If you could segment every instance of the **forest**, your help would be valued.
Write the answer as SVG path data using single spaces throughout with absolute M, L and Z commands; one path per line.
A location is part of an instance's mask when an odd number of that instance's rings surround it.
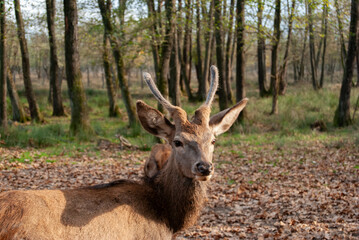
M 116 1 L 106 0 L 0 0 L 0 239 L 2 235 L 1 194 L 14 190 L 72 189 L 107 183 L 120 179 L 139 181 L 146 179 L 146 162 L 154 152 L 156 144 L 165 144 L 159 133 L 146 125 L 140 115 L 139 100 L 149 105 L 152 111 L 177 126 L 176 114 L 173 109 L 181 108 L 189 115 L 188 120 L 196 121 L 199 109 L 208 105 L 212 115 L 226 114 L 248 97 L 248 103 L 228 131 L 214 140 L 213 166 L 214 170 L 199 218 L 191 227 L 175 232 L 174 239 L 359 239 L 359 44 L 359 0 L 120 0 Z M 209 104 L 215 73 L 218 73 L 218 87 L 213 94 L 213 105 Z M 152 77 L 164 100 L 158 97 L 149 83 L 148 76 Z M 174 139 L 170 153 L 183 144 Z

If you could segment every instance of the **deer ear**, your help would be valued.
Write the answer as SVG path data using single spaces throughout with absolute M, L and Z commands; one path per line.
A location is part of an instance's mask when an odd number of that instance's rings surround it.
M 210 127 L 212 127 L 215 136 L 217 136 L 227 131 L 233 124 L 238 117 L 240 112 L 243 110 L 246 105 L 249 99 L 245 98 L 232 107 L 224 110 L 211 117 L 209 123 Z
M 175 132 L 175 126 L 166 118 L 165 118 L 163 114 L 156 109 L 153 108 L 144 103 L 144 102 L 139 100 L 136 104 L 137 111 L 138 117 L 144 129 L 153 135 L 160 137 L 168 141 L 169 142 L 171 141 Z

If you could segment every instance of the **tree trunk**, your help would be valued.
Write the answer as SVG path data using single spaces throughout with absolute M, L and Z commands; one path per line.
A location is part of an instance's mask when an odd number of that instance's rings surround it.
M 305 68 L 304 69 L 305 63 L 304 65 L 305 58 L 305 54 L 307 47 L 307 39 L 308 29 L 307 24 L 305 28 L 303 43 L 303 46 L 301 54 L 301 58 L 299 67 L 298 76 L 298 80 L 299 82 L 303 80 L 304 76 L 304 72 Z M 307 7 L 306 8 L 307 10 Z
M 237 0 L 237 25 L 236 23 L 237 29 L 237 50 L 236 73 L 236 101 L 238 102 L 243 99 L 246 95 L 245 90 L 245 70 L 244 47 L 244 42 L 245 38 L 244 34 L 245 16 L 245 1 L 241 0 Z M 245 111 L 242 111 L 239 116 L 238 119 L 239 122 L 243 122 L 245 115 Z
M 232 96 L 231 83 L 230 79 L 231 79 L 232 68 L 231 57 L 233 30 L 234 8 L 235 1 L 231 0 L 230 4 L 229 15 L 229 20 L 227 36 L 226 48 L 225 57 L 225 75 L 226 73 L 225 80 L 227 96 L 227 101 L 232 104 Z M 242 23 L 243 25 L 244 23 L 244 18 Z
M 278 112 L 277 104 L 278 102 L 278 89 L 279 81 L 277 71 L 277 61 L 278 49 L 280 38 L 280 25 L 281 17 L 280 19 L 281 6 L 281 2 L 280 0 L 276 0 L 275 3 L 275 10 L 274 25 L 274 29 L 272 41 L 272 46 L 271 67 L 271 87 L 273 95 L 272 104 L 272 109 L 271 114 L 277 114 Z
M 101 12 L 103 22 L 107 33 L 111 43 L 113 55 L 115 60 L 117 71 L 119 86 L 121 90 L 122 98 L 124 102 L 126 109 L 128 117 L 129 125 L 132 126 L 137 125 L 137 120 L 135 110 L 133 103 L 132 98 L 129 91 L 128 84 L 127 80 L 125 76 L 124 65 L 122 53 L 120 49 L 120 45 L 119 40 L 115 38 L 114 31 L 114 27 L 111 21 L 111 8 L 112 4 L 110 0 L 105 1 L 103 0 L 98 0 L 99 7 Z M 121 15 L 120 18 L 124 18 Z
M 180 91 L 180 68 L 181 68 L 179 60 L 178 51 L 179 51 L 178 46 L 178 41 L 177 32 L 175 32 L 173 42 L 174 40 L 170 64 L 171 68 L 170 69 L 170 82 L 169 80 L 170 86 L 170 91 L 172 100 L 172 104 L 176 106 L 181 106 Z
M 203 89 L 203 71 L 202 52 L 202 43 L 201 36 L 202 32 L 201 25 L 201 17 L 200 4 L 200 0 L 197 0 L 196 3 L 196 25 L 197 29 L 196 34 L 196 40 L 197 48 L 196 46 L 197 54 L 197 60 L 196 64 L 198 85 L 197 97 L 200 101 L 204 100 L 202 97 L 201 93 L 201 89 Z
M 50 55 L 50 90 L 53 108 L 53 116 L 64 116 L 65 114 L 62 102 L 62 98 L 60 80 L 58 79 L 59 71 L 57 52 L 57 47 L 55 29 L 55 25 L 54 20 L 55 22 L 56 6 L 56 0 L 46 0 L 47 16 L 48 29 L 49 33 Z
M 70 127 L 71 133 L 75 135 L 81 132 L 90 132 L 91 128 L 89 122 L 88 112 L 85 92 L 82 81 L 82 76 L 80 68 L 80 59 L 78 45 L 78 30 L 77 23 L 78 19 L 77 10 L 77 5 L 76 0 L 64 0 L 65 31 L 65 51 L 66 69 L 66 73 L 68 88 L 69 96 L 71 104 L 71 123 Z
M 6 20 L 5 11 L 6 13 L 5 5 L 5 1 L 0 1 L 0 127 L 3 131 L 7 129 L 7 113 L 6 92 L 6 73 L 7 69 L 6 54 Z
M 352 81 L 355 57 L 357 48 L 356 42 L 358 22 L 359 9 L 359 5 L 358 0 L 351 0 L 351 14 L 349 34 L 348 54 L 347 55 L 343 77 L 338 107 L 335 113 L 334 120 L 334 125 L 341 127 L 346 126 L 352 124 L 352 120 L 350 114 L 350 97 Z
M 258 65 L 258 77 L 259 89 L 260 97 L 265 97 L 269 95 L 269 92 L 267 87 L 266 68 L 266 64 L 265 43 L 265 35 L 263 29 L 262 22 L 264 5 L 262 1 L 263 0 L 258 0 L 258 10 L 257 14 L 258 18 L 258 24 L 257 43 Z
M 211 0 L 210 9 L 209 8 L 208 18 L 206 18 L 206 25 L 208 30 L 205 36 L 205 55 L 203 71 L 203 76 L 201 80 L 202 82 L 202 87 L 203 88 L 199 89 L 201 98 L 199 98 L 203 100 L 206 98 L 207 92 L 207 85 L 209 74 L 211 55 L 212 57 L 212 46 L 211 48 L 213 41 L 213 20 L 214 6 L 214 2 L 215 1 Z M 204 9 L 204 4 L 202 4 L 202 9 Z
M 323 45 L 322 61 L 321 64 L 321 74 L 320 79 L 319 88 L 322 88 L 324 84 L 325 59 L 326 50 L 327 44 L 328 24 L 328 7 L 326 3 L 324 3 L 323 5 L 323 9 L 324 27 Z
M 184 75 L 183 75 L 185 83 L 187 82 L 188 86 L 190 86 L 191 78 L 191 69 L 192 49 L 192 26 L 191 28 L 192 20 L 192 5 L 191 0 L 185 0 L 185 11 L 186 15 L 185 20 L 184 36 L 182 64 L 181 69 L 185 70 L 184 71 Z
M 107 93 L 109 100 L 109 117 L 117 117 L 119 114 L 119 109 L 116 102 L 116 92 L 114 88 L 112 80 L 111 67 L 110 57 L 109 50 L 110 46 L 109 45 L 109 40 L 105 29 L 104 33 L 103 46 L 103 60 L 104 68 L 106 83 Z
M 338 25 L 339 34 L 340 38 L 341 54 L 341 62 L 344 70 L 344 65 L 346 60 L 347 54 L 345 44 L 343 26 L 341 19 L 342 18 L 341 15 L 339 8 L 338 0 L 334 0 L 334 4 L 336 9 Z
M 291 41 L 292 31 L 292 27 L 293 23 L 294 15 L 296 0 L 292 0 L 291 12 L 290 12 L 288 28 L 288 34 L 287 39 L 285 52 L 284 56 L 283 63 L 279 71 L 279 95 L 284 95 L 286 90 L 287 83 L 285 78 L 286 76 L 287 66 L 289 59 L 289 50 Z
M 228 106 L 227 99 L 227 95 L 225 87 L 225 70 L 224 65 L 223 36 L 222 32 L 223 30 L 222 17 L 221 13 L 222 11 L 222 7 L 221 5 L 222 1 L 218 0 L 214 0 L 215 11 L 214 16 L 215 14 L 215 25 L 214 23 L 215 29 L 216 51 L 217 65 L 219 73 L 219 85 L 218 90 L 219 100 L 219 104 L 220 110 L 225 110 Z
M 23 123 L 27 121 L 27 117 L 24 111 L 23 107 L 21 103 L 17 92 L 15 83 L 14 83 L 10 68 L 8 66 L 7 71 L 7 88 L 9 97 L 11 101 L 12 109 L 12 120 L 15 121 Z
M 309 37 L 310 57 L 311 72 L 312 78 L 312 83 L 314 90 L 317 90 L 318 88 L 317 75 L 317 70 L 315 64 L 316 60 L 315 59 L 315 46 L 314 31 L 313 20 L 312 9 L 314 5 L 311 1 L 308 5 L 308 13 L 309 25 L 308 23 L 309 31 Z
M 31 117 L 33 121 L 43 122 L 43 118 L 39 110 L 33 90 L 32 85 L 30 74 L 30 69 L 29 54 L 27 46 L 27 42 L 25 36 L 24 25 L 21 12 L 19 0 L 14 0 L 15 11 L 17 26 L 17 32 L 21 51 L 22 57 L 22 63 L 23 77 L 25 89 L 25 92 L 29 106 Z

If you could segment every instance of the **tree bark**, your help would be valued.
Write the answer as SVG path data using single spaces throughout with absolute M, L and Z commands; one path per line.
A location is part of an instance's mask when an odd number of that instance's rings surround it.
M 210 7 L 208 14 L 208 18 L 205 18 L 207 23 L 206 25 L 208 30 L 205 36 L 205 56 L 203 70 L 202 83 L 201 87 L 203 88 L 199 89 L 201 98 L 199 99 L 204 100 L 206 97 L 207 93 L 209 72 L 211 56 L 212 56 L 212 46 L 211 48 L 213 41 L 213 20 L 214 6 L 214 2 L 215 1 L 211 0 Z M 204 9 L 204 4 L 202 4 L 202 9 Z
M 186 15 L 185 20 L 184 36 L 182 64 L 181 68 L 184 70 L 184 75 L 183 75 L 185 83 L 187 83 L 190 87 L 191 77 L 191 69 L 192 49 L 192 26 L 191 28 L 192 20 L 192 4 L 191 0 L 185 0 L 185 11 Z
M 21 51 L 22 57 L 22 61 L 23 79 L 25 88 L 25 92 L 29 106 L 31 117 L 33 121 L 43 122 L 43 117 L 40 112 L 36 100 L 35 95 L 33 91 L 31 79 L 30 74 L 30 69 L 29 54 L 27 46 L 27 42 L 25 36 L 24 25 L 21 12 L 19 0 L 14 0 L 15 11 L 17 26 L 17 32 Z
M 80 59 L 78 45 L 78 28 L 77 24 L 78 20 L 77 9 L 77 4 L 76 0 L 64 0 L 65 31 L 65 49 L 66 71 L 67 82 L 71 108 L 71 122 L 70 127 L 71 133 L 75 135 L 81 132 L 90 132 L 91 130 L 88 114 L 88 110 L 87 106 L 86 97 L 82 81 L 82 76 L 80 68 Z
M 108 36 L 106 30 L 104 30 L 103 49 L 103 60 L 105 77 L 107 92 L 107 93 L 109 100 L 109 117 L 117 117 L 119 114 L 119 107 L 117 106 L 116 99 L 116 92 L 113 85 L 112 78 L 111 67 L 110 54 L 109 47 L 110 49 Z
M 267 87 L 266 66 L 265 42 L 265 35 L 263 29 L 262 23 L 263 15 L 264 4 L 263 4 L 262 0 L 258 0 L 258 9 L 257 14 L 258 18 L 257 25 L 258 29 L 257 36 L 257 46 L 258 68 L 258 80 L 260 97 L 265 97 L 269 95 L 269 91 Z
M 313 18 L 312 9 L 314 5 L 311 1 L 308 5 L 308 17 L 309 23 L 308 21 L 309 33 L 309 38 L 310 58 L 311 71 L 312 79 L 312 83 L 314 90 L 317 90 L 318 88 L 317 75 L 317 70 L 315 64 L 316 60 L 315 59 L 315 44 L 314 33 Z
M 111 6 L 112 4 L 110 0 L 104 1 L 106 0 L 98 0 L 99 7 L 101 12 L 103 22 L 107 33 L 111 43 L 113 55 L 115 60 L 117 70 L 117 74 L 122 96 L 126 109 L 128 117 L 129 125 L 132 126 L 137 125 L 137 120 L 136 116 L 135 109 L 129 89 L 127 80 L 125 76 L 124 63 L 119 41 L 116 37 L 114 31 L 114 27 L 111 21 Z
M 284 95 L 286 90 L 287 83 L 285 78 L 286 76 L 287 67 L 289 59 L 289 52 L 291 40 L 292 32 L 292 27 L 293 23 L 294 15 L 296 0 L 292 0 L 292 2 L 289 19 L 288 30 L 287 40 L 286 45 L 285 52 L 284 56 L 283 63 L 279 70 L 279 95 Z
M 301 54 L 301 58 L 299 67 L 298 76 L 298 82 L 302 81 L 304 77 L 304 75 L 305 67 L 304 69 L 305 63 L 304 65 L 305 55 L 307 54 L 305 54 L 307 47 L 307 39 L 308 29 L 307 24 L 305 28 L 303 43 L 303 46 Z M 306 8 L 307 10 L 307 5 Z
M 200 4 L 200 0 L 197 0 L 196 3 L 196 25 L 197 29 L 196 34 L 196 41 L 197 47 L 196 45 L 197 56 L 196 67 L 197 71 L 198 89 L 197 93 L 197 97 L 200 101 L 205 100 L 202 98 L 201 91 L 202 87 L 203 89 L 203 80 L 202 82 L 203 76 L 203 71 L 202 52 L 202 41 L 201 37 L 202 33 L 201 24 L 201 17 Z
M 323 49 L 321 67 L 321 73 L 319 85 L 319 88 L 323 88 L 324 82 L 324 74 L 325 68 L 324 70 L 325 64 L 325 59 L 327 43 L 328 25 L 328 8 L 327 3 L 324 3 L 323 6 L 323 12 L 324 24 Z
M 7 71 L 7 85 L 8 95 L 10 99 L 12 107 L 12 120 L 15 121 L 23 123 L 27 121 L 27 117 L 25 113 L 19 97 L 17 92 L 15 83 L 14 83 L 10 68 L 8 66 Z
M 218 90 L 219 100 L 219 104 L 220 110 L 225 110 L 228 106 L 226 89 L 225 88 L 225 77 L 224 58 L 223 37 L 222 30 L 223 32 L 222 16 L 221 11 L 222 13 L 222 7 L 221 5 L 222 1 L 218 0 L 214 0 L 215 14 L 214 12 L 215 18 L 215 33 L 216 47 L 216 51 L 217 65 L 219 73 L 219 85 Z
M 234 11 L 234 7 L 235 1 L 231 0 L 230 4 L 229 13 L 229 20 L 227 36 L 226 48 L 225 57 L 225 75 L 226 73 L 225 80 L 227 96 L 227 101 L 232 104 L 232 99 L 231 80 L 230 82 L 232 75 L 232 66 L 231 57 L 232 47 L 233 27 Z M 244 25 L 244 18 L 242 24 Z
M 351 14 L 349 34 L 348 54 L 347 55 L 341 88 L 338 107 L 335 113 L 334 120 L 334 125 L 340 127 L 347 126 L 353 123 L 350 114 L 350 97 L 352 82 L 354 63 L 357 47 L 357 34 L 359 11 L 359 0 L 351 0 Z
M 55 22 L 56 6 L 56 0 L 46 0 L 47 16 L 47 21 L 49 34 L 50 54 L 50 89 L 52 101 L 53 109 L 53 116 L 64 116 L 65 114 L 62 102 L 61 86 L 58 77 L 59 70 L 57 52 L 57 47 L 55 29 L 55 25 L 54 20 Z
M 241 0 L 237 0 L 237 25 L 236 23 L 237 29 L 237 48 L 236 71 L 236 101 L 238 102 L 244 98 L 245 98 L 246 94 L 245 89 L 245 70 L 244 47 L 244 42 L 245 38 L 244 34 L 245 16 L 245 1 Z M 242 111 L 239 116 L 238 119 L 239 122 L 243 122 L 245 115 L 246 111 Z
M 173 41 L 174 41 L 171 58 L 170 63 L 170 79 L 169 83 L 170 87 L 170 95 L 172 99 L 172 104 L 176 106 L 181 106 L 180 91 L 180 68 L 181 68 L 179 60 L 178 51 L 179 53 L 178 45 L 178 41 L 177 32 L 175 32 Z
M 6 57 L 6 16 L 5 1 L 0 1 L 0 128 L 5 131 L 7 128 L 7 113 L 6 92 L 6 72 L 7 68 Z
M 281 2 L 280 0 L 276 0 L 275 3 L 275 9 L 274 26 L 274 30 L 272 40 L 272 46 L 271 67 L 271 87 L 273 95 L 272 102 L 272 109 L 271 114 L 276 114 L 278 113 L 278 109 L 277 105 L 278 101 L 278 89 L 279 81 L 277 71 L 277 61 L 278 49 L 280 38 L 280 25 L 281 17 L 280 19 L 281 7 Z

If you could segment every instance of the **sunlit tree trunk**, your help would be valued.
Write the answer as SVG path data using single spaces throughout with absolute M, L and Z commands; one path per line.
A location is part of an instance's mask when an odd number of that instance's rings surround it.
M 0 1 L 0 128 L 4 130 L 6 130 L 7 126 L 7 114 L 6 93 L 6 72 L 7 68 L 6 57 L 6 22 L 5 11 L 6 13 L 5 5 L 5 1 Z
M 196 28 L 197 26 L 196 35 L 196 50 L 197 54 L 196 63 L 197 74 L 198 86 L 197 98 L 200 100 L 203 100 L 201 95 L 200 93 L 202 88 L 203 88 L 202 84 L 203 84 L 202 78 L 203 80 L 203 71 L 202 52 L 202 41 L 201 34 L 202 36 L 201 21 L 200 1 L 201 0 L 196 0 Z
M 324 28 L 324 30 L 323 35 L 324 33 L 323 40 L 323 49 L 321 67 L 321 73 L 319 85 L 319 88 L 322 88 L 324 84 L 324 80 L 325 64 L 325 59 L 327 44 L 328 26 L 328 3 L 324 2 L 323 7 Z
M 66 73 L 68 88 L 71 110 L 71 120 L 70 129 L 72 134 L 77 134 L 81 132 L 87 132 L 91 131 L 88 114 L 88 110 L 85 92 L 82 81 L 82 76 L 80 68 L 80 61 L 78 41 L 78 27 L 77 25 L 78 21 L 77 4 L 76 0 L 64 0 L 65 29 L 65 51 L 66 69 Z
M 53 110 L 53 116 L 64 116 L 65 114 L 62 102 L 61 87 L 60 82 L 58 78 L 58 74 L 59 70 L 57 52 L 57 47 L 55 29 L 55 24 L 56 0 L 46 0 L 47 16 L 48 29 L 49 33 L 50 55 L 50 88 L 52 100 Z
M 42 122 L 43 118 L 39 110 L 33 90 L 30 74 L 30 67 L 29 54 L 27 46 L 27 42 L 25 36 L 24 25 L 21 12 L 19 0 L 14 0 L 15 11 L 17 26 L 17 30 L 20 46 L 22 57 L 22 63 L 23 77 L 25 89 L 25 92 L 29 106 L 32 121 Z
M 279 81 L 277 71 L 277 61 L 278 49 L 280 38 L 280 25 L 281 17 L 280 19 L 281 6 L 281 2 L 280 0 L 276 0 L 275 3 L 275 9 L 274 26 L 274 30 L 272 40 L 272 46 L 271 67 L 271 87 L 273 96 L 272 101 L 272 109 L 271 114 L 276 114 L 278 113 L 278 109 L 277 105 L 278 101 L 278 89 Z
M 339 104 L 334 117 L 334 125 L 341 127 L 346 126 L 352 124 L 352 120 L 350 114 L 350 97 L 352 81 L 355 57 L 357 48 L 357 34 L 359 11 L 359 0 L 351 0 L 351 14 L 349 34 L 348 54 L 347 55 L 343 77 L 339 100 Z
M 228 26 L 227 39 L 225 53 L 225 75 L 226 73 L 225 80 L 227 96 L 227 101 L 232 104 L 232 93 L 231 86 L 232 68 L 232 64 L 231 60 L 232 60 L 231 56 L 232 50 L 233 27 L 234 11 L 234 7 L 235 1 L 231 0 L 230 4 L 229 13 L 229 21 Z M 244 24 L 244 23 L 245 22 L 241 23 Z

